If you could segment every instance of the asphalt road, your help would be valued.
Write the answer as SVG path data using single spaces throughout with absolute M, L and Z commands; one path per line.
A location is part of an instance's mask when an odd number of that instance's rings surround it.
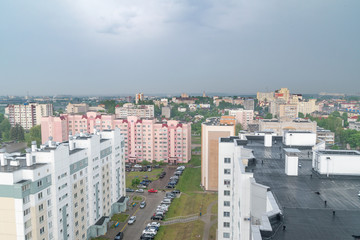
M 146 199 L 147 206 L 143 209 L 137 208 L 134 214 L 137 218 L 135 223 L 132 225 L 125 225 L 123 230 L 124 234 L 124 240 L 135 240 L 140 239 L 142 232 L 145 228 L 148 223 L 151 222 L 150 218 L 154 213 L 157 207 L 161 202 L 165 196 L 165 192 L 160 191 L 157 193 L 148 193 L 147 190 L 152 188 L 157 189 L 165 189 L 165 187 L 168 183 L 170 178 L 175 173 L 176 166 L 167 166 L 163 169 L 167 173 L 163 179 L 159 179 L 149 184 L 148 188 L 147 188 L 143 194 L 135 193 L 130 194 L 133 195 L 143 195 Z M 166 191 L 171 191 L 174 189 L 169 189 Z
M 164 197 L 166 193 L 159 191 L 161 192 L 155 193 L 149 193 L 147 192 L 142 195 L 146 198 L 146 203 L 147 203 L 146 207 L 143 209 L 138 208 L 135 212 L 134 214 L 137 218 L 135 223 L 132 225 L 125 225 L 123 232 L 124 232 L 124 240 L 135 240 L 140 239 L 140 237 L 147 224 L 152 221 L 150 219 L 154 212 L 156 208 L 160 203 Z

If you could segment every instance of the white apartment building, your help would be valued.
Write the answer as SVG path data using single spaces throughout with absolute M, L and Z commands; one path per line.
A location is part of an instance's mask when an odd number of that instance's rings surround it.
M 135 116 L 141 118 L 154 118 L 154 105 L 136 105 L 129 103 L 128 104 L 124 104 L 124 106 L 115 108 L 115 112 L 116 118 L 126 118 L 129 116 Z
M 282 214 L 274 198 L 273 194 L 269 191 L 269 187 L 256 183 L 252 172 L 246 172 L 246 166 L 248 161 L 254 158 L 251 149 L 247 149 L 242 146 L 246 145 L 247 140 L 241 139 L 237 137 L 231 137 L 227 138 L 221 138 L 219 142 L 219 152 L 218 156 L 219 160 L 218 185 L 218 225 L 217 240 L 224 240 L 230 239 L 235 240 L 258 240 L 262 239 L 260 231 L 273 231 L 268 218 L 280 214 Z
M 33 239 L 54 239 L 58 240 L 73 239 L 89 239 L 106 233 L 108 220 L 113 214 L 126 209 L 125 189 L 124 142 L 118 129 L 113 131 L 106 131 L 89 135 L 84 135 L 72 138 L 68 142 L 58 143 L 51 141 L 37 149 L 35 143 L 25 154 L 0 152 L 0 239 L 28 240 Z
M 5 109 L 5 117 L 9 119 L 11 126 L 15 126 L 17 124 L 21 125 L 25 130 L 29 130 L 31 128 L 36 125 L 39 125 L 41 122 L 41 118 L 45 116 L 52 116 L 53 114 L 53 105 L 51 104 L 26 103 L 25 104 L 21 104 L 15 105 L 12 104 L 7 106 Z

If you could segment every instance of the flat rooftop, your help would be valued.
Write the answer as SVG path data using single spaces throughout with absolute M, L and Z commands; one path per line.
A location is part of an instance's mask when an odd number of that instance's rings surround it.
M 318 153 L 326 155 L 360 155 L 360 152 L 355 150 L 321 150 L 323 151 L 318 151 Z
M 299 149 L 301 153 L 298 153 L 300 166 L 298 176 L 287 176 L 285 173 L 284 147 L 280 141 L 276 143 L 271 147 L 264 148 L 263 141 L 253 139 L 244 147 L 252 150 L 256 159 L 248 168 L 253 172 L 257 183 L 269 186 L 283 213 L 286 230 L 283 230 L 281 225 L 278 229 L 273 229 L 272 238 L 263 236 L 263 239 L 288 240 L 286 239 L 299 240 L 307 239 L 314 240 L 348 240 L 353 240 L 352 235 L 360 235 L 360 199 L 357 194 L 360 192 L 360 177 L 344 177 L 328 178 L 318 175 L 312 171 L 312 154 L 311 149 Z

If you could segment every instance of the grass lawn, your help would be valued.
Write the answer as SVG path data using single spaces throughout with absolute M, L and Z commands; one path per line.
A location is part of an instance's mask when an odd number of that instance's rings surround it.
M 130 215 L 120 213 L 118 214 L 114 214 L 111 219 L 111 221 L 120 222 L 125 222 L 126 220 L 129 216 Z
M 192 136 L 191 142 L 193 143 L 191 144 L 201 144 L 201 136 Z
M 188 193 L 195 191 L 203 191 L 200 186 L 201 180 L 201 168 L 186 168 L 179 181 L 176 187 L 177 190 L 178 188 L 181 192 Z
M 217 225 L 218 227 L 217 221 L 216 223 L 212 225 L 210 229 L 209 240 L 216 240 L 216 235 Z
M 189 164 L 193 165 L 194 166 L 201 166 L 201 155 L 192 155 L 191 160 L 190 159 Z
M 161 168 L 158 169 L 154 169 L 150 172 L 126 172 L 126 187 L 129 188 L 133 188 L 131 184 L 132 184 L 132 180 L 137 177 L 138 178 L 142 181 L 144 176 L 148 176 L 149 179 L 153 181 L 158 179 L 159 177 L 158 175 L 164 170 Z
M 104 237 L 99 237 L 95 238 L 91 238 L 91 240 L 110 240 L 108 238 Z
M 204 224 L 202 221 L 199 220 L 197 221 L 186 223 L 182 223 L 165 226 L 161 226 L 156 236 L 155 235 L 155 240 L 175 240 L 179 239 L 194 240 L 200 240 L 203 238 Z
M 142 201 L 143 199 L 143 197 L 139 196 L 135 196 L 135 198 L 134 196 L 132 200 L 135 201 Z
M 208 193 L 204 194 L 198 193 L 194 193 L 190 195 L 186 194 L 181 194 L 180 198 L 175 198 L 169 208 L 169 210 L 166 215 L 166 218 L 170 218 L 178 216 L 185 216 L 193 214 L 199 214 L 201 208 L 202 214 L 206 214 L 206 210 L 209 204 L 217 199 L 217 194 L 213 193 Z
M 211 213 L 213 214 L 217 214 L 218 212 L 218 203 L 217 203 L 213 205 L 211 209 Z

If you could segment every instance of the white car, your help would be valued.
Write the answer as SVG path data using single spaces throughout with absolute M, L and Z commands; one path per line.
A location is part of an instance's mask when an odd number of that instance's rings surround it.
M 134 192 L 140 193 L 144 193 L 144 189 L 138 189 Z
M 143 233 L 144 234 L 149 234 L 156 235 L 157 233 L 158 232 L 154 229 L 146 229 L 148 230 L 143 230 L 142 234 Z
M 136 216 L 131 216 L 133 217 L 130 217 L 129 221 L 128 219 L 128 224 L 131 225 L 136 221 Z
M 147 225 L 149 227 L 153 226 L 158 227 L 160 227 L 160 223 L 156 222 L 152 222 Z

